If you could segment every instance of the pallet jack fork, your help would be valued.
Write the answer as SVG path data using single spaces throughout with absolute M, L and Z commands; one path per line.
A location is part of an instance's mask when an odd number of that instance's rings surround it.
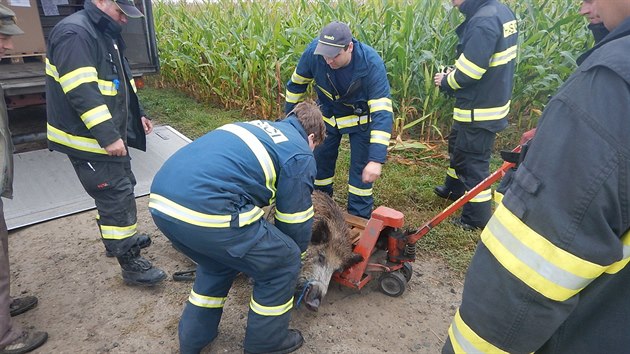
M 379 283 L 381 291 L 390 296 L 396 297 L 403 294 L 409 281 L 413 274 L 411 263 L 415 261 L 416 245 L 418 240 L 481 192 L 487 189 L 495 182 L 501 179 L 509 169 L 514 167 L 516 163 L 506 161 L 493 173 L 418 229 L 405 232 L 401 230 L 404 224 L 404 215 L 397 210 L 384 206 L 380 206 L 373 211 L 369 220 L 347 215 L 345 220 L 354 231 L 358 230 L 360 236 L 355 240 L 353 252 L 363 256 L 363 261 L 347 269 L 333 274 L 333 280 L 344 286 L 357 289 L 361 289 L 373 279 L 373 273 L 382 273 L 379 278 Z M 371 262 L 372 255 L 378 250 L 379 246 L 387 250 L 386 262 L 376 263 Z M 517 154 L 521 149 L 520 145 L 511 151 Z

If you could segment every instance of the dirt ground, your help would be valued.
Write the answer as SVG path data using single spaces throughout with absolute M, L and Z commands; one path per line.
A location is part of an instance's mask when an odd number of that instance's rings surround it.
M 177 325 L 183 305 L 187 299 L 192 283 L 173 281 L 171 275 L 177 271 L 191 269 L 194 265 L 184 256 L 174 250 L 153 223 L 147 210 L 147 197 L 138 198 L 139 230 L 152 235 L 153 245 L 142 253 L 170 275 L 165 282 L 153 288 L 130 287 L 123 284 L 116 258 L 105 258 L 103 245 L 98 239 L 93 210 L 12 231 L 9 236 L 13 296 L 36 295 L 40 300 L 37 308 L 14 318 L 21 325 L 48 331 L 50 340 L 35 353 L 178 353 Z M 293 312 L 291 327 L 301 330 L 305 338 L 305 345 L 296 353 L 436 353 L 440 351 L 452 317 L 461 298 L 462 279 L 448 270 L 441 259 L 420 256 L 413 266 L 413 276 L 403 296 L 393 298 L 381 293 L 376 279 L 359 291 L 333 284 L 318 313 L 311 312 L 302 307 Z M 203 353 L 241 353 L 251 287 L 245 277 L 239 277 L 230 292 L 217 338 Z

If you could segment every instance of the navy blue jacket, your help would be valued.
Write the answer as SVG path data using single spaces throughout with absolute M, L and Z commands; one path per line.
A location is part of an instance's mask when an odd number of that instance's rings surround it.
M 157 212 L 172 218 L 176 222 L 211 228 L 237 228 L 255 224 L 263 215 L 262 208 L 276 202 L 276 227 L 296 241 L 302 252 L 306 250 L 310 240 L 313 212 L 311 197 L 316 170 L 315 158 L 308 145 L 306 134 L 295 116 L 291 115 L 281 122 L 259 121 L 227 124 L 205 135 L 179 150 L 167 160 L 155 176 L 151 188 L 149 207 L 153 213 Z
M 313 54 L 319 39 L 315 39 L 304 51 L 292 76 L 287 84 L 285 112 L 290 112 L 296 104 L 304 99 L 308 86 L 313 82 L 327 130 L 338 129 L 340 133 L 349 133 L 364 130 L 370 132 L 370 143 L 368 161 L 385 163 L 393 122 L 393 112 L 389 85 L 383 60 L 373 48 L 354 39 L 352 57 L 354 71 L 347 92 L 339 92 L 331 80 L 335 79 L 335 71 L 327 64 L 322 56 Z

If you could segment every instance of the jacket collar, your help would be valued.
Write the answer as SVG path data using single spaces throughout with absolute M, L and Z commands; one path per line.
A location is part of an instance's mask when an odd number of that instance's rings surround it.
M 97 29 L 109 35 L 113 38 L 118 38 L 122 31 L 122 27 L 119 23 L 115 22 L 112 18 L 99 9 L 91 0 L 86 0 L 84 4 L 85 11 L 90 19 L 95 25 Z
M 630 36 L 630 18 L 626 18 L 620 25 L 602 39 L 592 48 L 586 52 L 581 55 L 577 60 L 578 65 L 579 65 L 596 50 L 602 46 L 612 41 L 626 36 Z
M 479 9 L 481 7 L 491 0 L 465 0 L 460 6 L 459 11 L 463 14 L 465 15 L 466 19 L 468 19 L 474 15 Z
M 281 121 L 286 122 L 293 126 L 308 143 L 308 139 L 305 131 L 298 119 L 295 113 L 290 113 L 286 118 Z

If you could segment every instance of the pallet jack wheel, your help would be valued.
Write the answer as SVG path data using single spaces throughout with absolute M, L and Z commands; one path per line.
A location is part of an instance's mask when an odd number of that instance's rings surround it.
M 397 271 L 385 273 L 380 277 L 379 282 L 380 288 L 382 292 L 389 296 L 393 297 L 397 297 L 403 294 L 406 288 L 407 282 L 405 276 L 400 272 Z
M 413 269 L 411 263 L 406 262 L 400 270 L 404 276 L 407 282 L 408 282 L 411 280 L 413 273 Z

